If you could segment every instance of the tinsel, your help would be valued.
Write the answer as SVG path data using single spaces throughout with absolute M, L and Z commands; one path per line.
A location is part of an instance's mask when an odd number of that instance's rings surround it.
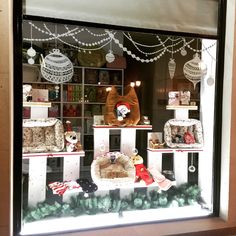
M 160 193 L 155 190 L 148 193 L 139 191 L 135 191 L 125 198 L 121 199 L 118 194 L 112 194 L 111 190 L 109 195 L 101 196 L 95 196 L 94 194 L 90 194 L 89 197 L 86 197 L 81 193 L 75 196 L 72 196 L 70 203 L 60 203 L 56 202 L 53 204 L 49 204 L 45 202 L 39 204 L 34 208 L 29 208 L 24 210 L 24 222 L 30 222 L 35 221 L 51 217 L 76 216 L 85 215 L 92 215 L 104 213 L 118 213 L 121 217 L 123 211 L 140 210 L 160 208 L 175 207 L 179 207 L 191 205 L 196 204 L 202 204 L 201 193 L 199 187 L 196 185 L 183 184 L 182 186 L 176 187 L 172 186 L 168 191 L 164 191 Z

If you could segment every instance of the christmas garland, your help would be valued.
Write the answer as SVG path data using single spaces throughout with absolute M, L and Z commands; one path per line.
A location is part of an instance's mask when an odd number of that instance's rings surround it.
M 77 196 L 73 196 L 70 203 L 60 203 L 56 202 L 53 204 L 49 204 L 45 202 L 37 204 L 37 207 L 24 209 L 24 222 L 31 222 L 47 218 L 54 218 L 68 216 L 93 215 L 101 213 L 118 213 L 121 217 L 123 211 L 140 210 L 160 208 L 175 207 L 180 207 L 197 204 L 202 204 L 203 202 L 201 197 L 201 193 L 199 187 L 195 185 L 184 184 L 178 187 L 171 187 L 168 191 L 160 193 L 154 190 L 148 193 L 140 191 L 133 192 L 127 197 L 123 199 L 120 199 L 119 195 L 111 192 L 110 190 L 110 194 L 103 196 L 96 196 L 92 193 L 89 197 L 85 197 L 84 194 L 78 194 Z

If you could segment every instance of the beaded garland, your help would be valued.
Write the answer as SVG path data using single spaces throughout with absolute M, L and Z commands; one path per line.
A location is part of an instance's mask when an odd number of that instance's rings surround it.
M 24 38 L 24 40 L 29 41 L 48 41 L 56 39 L 65 44 L 77 50 L 90 53 L 94 50 L 98 50 L 106 46 L 112 42 L 116 44 L 125 52 L 130 56 L 140 62 L 145 63 L 151 63 L 159 59 L 166 53 L 171 53 L 172 55 L 180 52 L 183 57 L 187 54 L 186 48 L 194 52 L 198 52 L 206 51 L 217 44 L 214 43 L 206 48 L 203 44 L 203 49 L 195 49 L 190 45 L 197 39 L 191 39 L 188 41 L 182 37 L 174 37 L 167 36 L 163 41 L 159 35 L 155 35 L 159 43 L 149 45 L 136 42 L 132 37 L 130 33 L 124 32 L 123 31 L 123 35 L 132 43 L 139 53 L 143 54 L 146 58 L 142 58 L 129 50 L 123 45 L 116 36 L 116 31 L 109 30 L 105 30 L 101 33 L 95 33 L 85 27 L 81 28 L 77 26 L 71 29 L 66 25 L 64 25 L 66 31 L 60 34 L 55 34 L 51 33 L 45 23 L 43 25 L 46 30 L 41 29 L 40 27 L 36 25 L 32 22 L 28 22 L 34 29 L 44 34 L 49 35 L 49 38 L 39 38 L 35 39 L 29 38 Z M 79 40 L 79 38 L 75 36 L 83 32 L 87 32 L 89 35 L 99 39 L 90 43 Z M 70 37 L 75 41 L 77 45 L 69 43 L 65 38 Z M 144 48 L 148 50 L 140 49 Z M 151 51 L 150 49 L 155 49 Z M 175 48 L 175 50 L 172 49 Z

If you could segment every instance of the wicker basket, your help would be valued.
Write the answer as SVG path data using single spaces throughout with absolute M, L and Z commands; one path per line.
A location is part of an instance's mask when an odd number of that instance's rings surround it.
M 133 184 L 135 181 L 135 169 L 134 165 L 132 161 L 129 157 L 125 155 L 120 153 L 116 153 L 116 157 L 115 164 L 111 162 L 111 158 L 110 158 L 109 154 L 105 156 L 101 156 L 96 159 L 92 162 L 91 169 L 91 176 L 93 180 L 99 187 L 104 187 L 115 188 L 124 187 Z M 117 167 L 123 168 L 123 169 L 119 171 Z M 106 172 L 104 171 L 105 167 L 108 171 Z

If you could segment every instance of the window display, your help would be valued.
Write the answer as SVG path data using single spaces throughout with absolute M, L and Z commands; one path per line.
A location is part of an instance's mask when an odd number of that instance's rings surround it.
M 24 173 L 22 207 L 23 205 L 22 235 L 59 231 L 89 229 L 93 227 L 103 227 L 127 224 L 188 218 L 206 216 L 213 214 L 213 158 L 214 148 L 213 144 L 215 97 L 215 74 L 217 41 L 207 39 L 131 32 L 58 24 L 24 20 L 23 25 L 23 40 L 26 46 L 23 63 L 23 88 L 23 163 L 28 163 L 28 168 Z M 40 59 L 35 60 L 38 53 L 42 54 Z M 59 168 L 53 167 L 56 159 Z M 209 115 L 209 106 L 212 111 Z

